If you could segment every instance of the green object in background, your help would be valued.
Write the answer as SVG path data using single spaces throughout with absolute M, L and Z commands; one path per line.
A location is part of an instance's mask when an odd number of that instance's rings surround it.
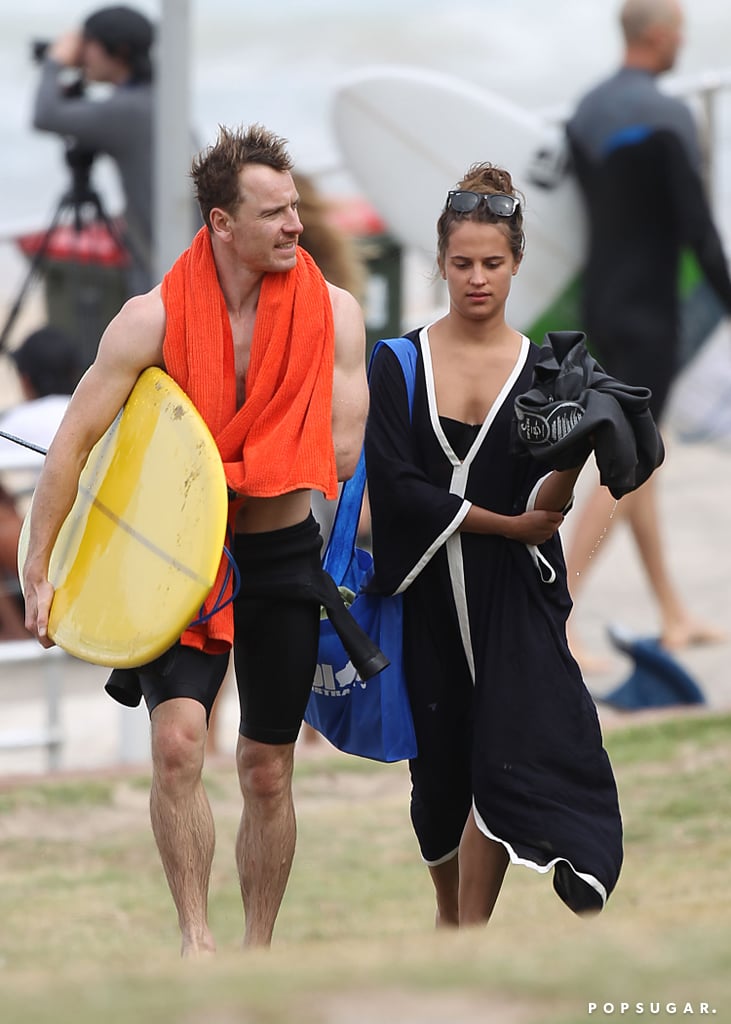
M 685 249 L 681 255 L 679 271 L 679 287 L 681 299 L 681 321 L 680 366 L 684 366 L 692 359 L 725 316 L 725 310 L 711 287 L 707 282 L 693 253 Z M 585 331 L 581 309 L 581 275 L 577 275 L 556 298 L 549 307 L 528 329 L 527 335 L 540 346 L 547 332 L 562 330 Z M 591 338 L 587 336 L 587 347 L 591 352 Z
M 101 336 L 108 323 L 119 311 L 127 296 L 127 285 L 123 268 L 96 263 L 48 258 L 44 263 L 43 272 L 48 323 L 64 331 L 76 342 L 84 369 L 94 361 Z
M 583 330 L 580 308 L 581 294 L 581 276 L 576 276 L 563 291 L 556 298 L 549 307 L 530 327 L 526 332 L 532 340 L 541 345 L 546 333 L 553 331 L 575 330 L 579 331 Z
M 366 292 L 364 303 L 366 330 L 367 361 L 375 344 L 380 339 L 400 336 L 402 328 L 403 285 L 402 278 L 403 263 L 401 245 L 386 233 L 357 238 L 357 244 L 366 264 L 367 273 Z

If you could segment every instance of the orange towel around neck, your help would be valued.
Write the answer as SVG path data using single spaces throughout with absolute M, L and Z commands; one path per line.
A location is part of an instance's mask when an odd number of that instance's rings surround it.
M 272 497 L 302 489 L 320 490 L 330 499 L 337 495 L 337 475 L 331 425 L 334 354 L 334 329 L 329 291 L 320 271 L 308 253 L 299 247 L 296 266 L 292 271 L 264 274 L 259 297 L 246 381 L 246 398 L 240 409 L 236 409 L 236 383 L 232 334 L 226 303 L 218 281 L 209 233 L 203 227 L 163 280 L 161 294 L 166 310 L 166 330 L 163 351 L 166 370 L 191 398 L 216 440 L 230 488 L 247 497 Z M 212 652 L 233 641 L 233 617 L 230 605 L 206 623 L 185 632 L 182 641 Z M 219 592 L 226 566 L 224 558 L 206 606 L 212 604 Z

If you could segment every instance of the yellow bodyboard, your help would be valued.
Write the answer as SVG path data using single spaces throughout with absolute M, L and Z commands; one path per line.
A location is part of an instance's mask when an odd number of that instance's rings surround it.
M 215 580 L 224 545 L 228 506 L 228 493 L 221 459 L 211 433 L 188 397 L 165 372 L 151 367 L 141 375 L 122 410 L 91 452 L 80 478 L 76 502 L 61 528 L 50 559 L 49 578 L 55 589 L 49 621 L 49 636 L 58 646 L 82 660 L 112 667 L 134 667 L 150 661 L 167 649 L 196 617 Z M 21 571 L 26 557 L 31 506 L 21 532 L 18 560 Z

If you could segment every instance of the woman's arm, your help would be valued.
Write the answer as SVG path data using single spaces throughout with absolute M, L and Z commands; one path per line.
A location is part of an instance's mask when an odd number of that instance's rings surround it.
M 550 539 L 561 525 L 565 516 L 560 512 L 548 509 L 536 509 L 516 515 L 502 515 L 472 504 L 459 528 L 463 532 L 497 535 L 526 544 L 541 544 Z
M 575 485 L 585 463 L 567 470 L 554 470 L 547 476 L 541 485 L 533 505 L 537 509 L 565 512 L 572 504 Z

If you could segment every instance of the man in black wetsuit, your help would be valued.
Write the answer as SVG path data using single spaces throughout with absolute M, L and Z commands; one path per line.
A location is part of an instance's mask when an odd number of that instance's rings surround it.
M 589 253 L 584 275 L 584 325 L 598 360 L 610 374 L 630 384 L 652 388 L 652 413 L 659 420 L 679 365 L 680 331 L 678 272 L 682 248 L 691 248 L 707 279 L 726 309 L 731 311 L 731 281 L 722 245 L 712 218 L 701 174 L 701 154 L 695 122 L 686 104 L 659 91 L 655 77 L 673 67 L 682 40 L 683 16 L 678 0 L 625 0 L 620 12 L 625 51 L 622 67 L 583 97 L 566 128 L 577 178 L 584 196 L 589 224 Z M 619 509 L 628 520 L 659 609 L 661 642 L 669 648 L 721 639 L 719 633 L 691 616 L 670 578 L 661 546 L 654 476 L 641 489 L 622 499 Z M 578 522 L 566 557 L 575 597 L 577 583 L 583 581 L 600 532 L 619 517 L 611 517 L 612 496 L 602 487 L 590 500 Z M 592 663 L 572 642 L 572 650 L 587 669 Z

